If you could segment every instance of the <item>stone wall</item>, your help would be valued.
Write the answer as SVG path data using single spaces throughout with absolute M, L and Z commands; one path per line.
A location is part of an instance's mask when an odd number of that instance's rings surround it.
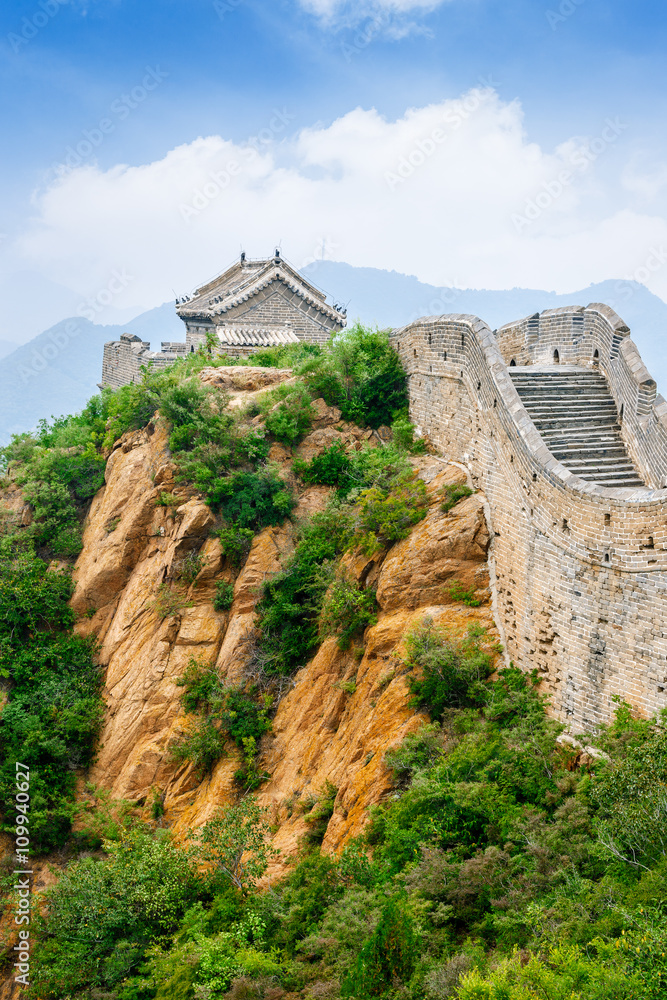
M 508 364 L 553 363 L 556 349 L 561 363 L 590 364 L 605 372 L 618 406 L 623 406 L 623 433 L 644 480 L 655 487 L 664 485 L 667 468 L 667 404 L 656 392 L 622 321 L 607 306 L 595 305 L 584 308 L 554 310 L 502 328 L 496 335 L 475 316 L 427 317 L 391 334 L 393 342 L 408 372 L 412 420 L 448 458 L 464 462 L 489 501 L 493 525 L 498 612 L 509 656 L 523 670 L 538 670 L 558 717 L 571 722 L 575 731 L 590 729 L 610 718 L 617 694 L 647 716 L 667 706 L 667 490 L 655 488 L 613 490 L 580 480 L 552 457 L 519 398 L 508 372 Z
M 184 357 L 187 350 L 186 343 L 162 342 L 162 352 L 151 352 L 150 344 L 133 335 L 122 334 L 120 340 L 105 343 L 103 355 L 103 371 L 100 387 L 116 388 L 141 380 L 142 367 L 147 367 L 153 370 L 160 370 L 175 362 L 180 357 Z

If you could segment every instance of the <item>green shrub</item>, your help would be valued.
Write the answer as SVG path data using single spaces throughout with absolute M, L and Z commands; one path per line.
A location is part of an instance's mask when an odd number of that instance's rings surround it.
M 352 463 L 346 452 L 343 443 L 337 441 L 309 462 L 305 462 L 297 457 L 293 463 L 293 469 L 306 485 L 320 485 L 337 486 L 342 488 L 349 487 L 349 474 L 352 467 Z
M 440 720 L 445 710 L 455 706 L 482 704 L 485 696 L 484 682 L 494 669 L 494 655 L 495 649 L 483 644 L 484 634 L 472 629 L 466 638 L 459 640 L 445 630 L 434 625 L 431 619 L 425 618 L 415 629 L 406 636 L 404 643 L 406 652 L 405 661 L 408 668 L 419 671 L 419 676 L 410 678 L 410 686 L 416 706 L 427 708 L 433 719 Z
M 77 771 L 90 765 L 102 718 L 101 677 L 93 657 L 94 643 L 70 634 L 75 619 L 69 603 L 73 588 L 70 574 L 51 570 L 31 550 L 13 551 L 10 542 L 0 546 L 0 676 L 13 678 L 0 721 L 0 812 L 5 833 L 14 828 L 15 763 L 19 761 L 30 769 L 30 848 L 38 852 L 63 845 L 69 836 Z
M 226 686 L 220 681 L 214 666 L 192 659 L 177 684 L 185 689 L 181 701 L 186 711 L 202 713 L 206 717 L 193 724 L 191 730 L 179 740 L 175 752 L 178 759 L 195 762 L 195 756 L 209 753 L 205 765 L 198 765 L 198 774 L 205 774 L 221 756 L 225 737 L 233 739 L 241 755 L 242 765 L 235 774 L 236 781 L 247 791 L 256 789 L 270 776 L 257 767 L 258 744 L 263 735 L 272 729 L 269 714 L 272 703 L 271 695 L 260 696 L 254 687 L 247 689 Z
M 460 602 L 469 607 L 479 607 L 482 602 L 475 597 L 475 588 L 464 588 L 460 581 L 456 580 L 452 580 L 448 586 L 448 593 L 451 600 L 455 602 Z
M 102 860 L 89 858 L 71 863 L 54 888 L 48 891 L 44 931 L 34 962 L 33 988 L 39 997 L 84 996 L 120 987 L 152 942 L 167 939 L 176 929 L 186 910 L 196 897 L 198 877 L 185 852 L 174 847 L 166 837 L 156 838 L 145 832 L 135 831 L 127 834 L 119 844 L 107 843 L 107 856 Z
M 356 504 L 356 528 L 353 541 L 366 555 L 371 556 L 383 548 L 407 537 L 415 525 L 426 516 L 428 509 L 428 497 L 423 480 L 396 485 L 391 491 L 375 486 L 361 492 Z
M 219 612 L 224 612 L 230 610 L 234 601 L 234 584 L 228 581 L 223 580 L 216 583 L 216 590 L 213 602 L 214 609 Z
M 179 576 L 186 584 L 191 585 L 195 582 L 200 573 L 204 567 L 205 563 L 204 559 L 200 553 L 194 551 L 189 553 L 180 560 L 177 567 Z
M 304 364 L 322 355 L 323 349 L 318 345 L 304 342 L 268 348 L 258 351 L 240 363 L 247 366 L 271 367 L 275 368 L 294 369 L 297 374 Z
M 115 390 L 103 390 L 102 399 L 107 418 L 103 444 L 105 448 L 110 449 L 116 441 L 126 432 L 146 426 L 159 408 L 160 396 L 158 379 L 144 371 L 140 383 L 134 383 Z
M 446 513 L 450 511 L 460 500 L 473 495 L 475 491 L 466 485 L 465 484 L 449 484 L 444 487 L 442 494 L 444 498 L 441 504 L 441 510 Z
M 230 564 L 237 568 L 241 567 L 249 554 L 254 536 L 254 530 L 247 528 L 232 526 L 218 530 L 217 535 L 221 542 L 223 553 Z
M 176 680 L 176 686 L 186 688 L 181 697 L 181 703 L 186 712 L 209 711 L 217 691 L 220 687 L 220 680 L 214 665 L 201 660 L 191 657 L 182 676 Z
M 162 490 L 155 501 L 156 507 L 177 508 L 185 503 L 185 499 L 169 492 L 163 491 Z
M 56 481 L 50 482 L 35 481 L 24 484 L 24 495 L 34 512 L 33 534 L 37 545 L 58 549 L 63 536 L 69 538 L 72 532 L 78 532 L 78 521 L 76 507 L 68 489 L 63 483 Z
M 303 817 L 309 826 L 306 836 L 306 843 L 312 846 L 321 844 L 327 831 L 329 821 L 333 815 L 335 806 L 335 800 L 338 793 L 337 787 L 327 780 L 324 786 L 316 796 L 316 800 L 309 812 Z
M 628 974 L 619 951 L 600 942 L 600 955 L 586 954 L 579 948 L 565 945 L 553 948 L 547 962 L 534 955 L 524 962 L 516 955 L 485 976 L 475 970 L 463 976 L 457 994 L 460 1000 L 496 1000 L 499 996 L 505 1000 L 530 1000 L 547 996 L 551 1000 L 571 1000 L 575 997 L 585 997 L 594 1000 L 646 1000 L 650 997 L 659 995 L 646 987 L 639 976 Z
M 206 823 L 197 837 L 197 842 L 206 860 L 213 865 L 214 873 L 246 893 L 266 871 L 270 859 L 276 853 L 270 846 L 267 840 L 270 831 L 265 819 L 267 810 L 259 806 L 252 796 L 247 796 L 236 805 L 227 805 L 220 810 L 218 816 Z
M 74 588 L 70 573 L 62 571 L 50 571 L 45 563 L 30 551 L 15 551 L 9 546 L 0 549 L 0 675 L 7 676 L 14 672 L 15 657 L 33 643 L 54 632 L 69 630 L 74 622 L 74 614 L 69 604 Z
M 257 606 L 257 626 L 264 671 L 270 675 L 288 675 L 306 662 L 319 641 L 318 618 L 323 600 L 333 574 L 332 563 L 345 548 L 349 532 L 349 516 L 345 508 L 334 505 L 315 517 L 302 529 L 302 536 L 292 557 L 282 571 L 264 584 L 261 599 Z
M 290 446 L 295 444 L 309 432 L 314 414 L 310 395 L 302 385 L 281 387 L 268 393 L 260 404 L 261 411 L 265 412 L 265 426 L 268 433 L 279 441 Z M 276 399 L 280 400 L 267 411 L 267 407 Z
M 170 748 L 170 758 L 179 765 L 186 763 L 193 765 L 196 777 L 201 780 L 212 772 L 217 763 L 225 756 L 225 734 L 211 717 L 194 720 L 187 729 Z
M 271 696 L 258 697 L 253 689 L 248 692 L 240 688 L 228 688 L 224 690 L 221 718 L 224 728 L 240 749 L 244 749 L 244 740 L 251 739 L 258 742 L 264 734 L 271 730 L 271 721 L 268 714 L 272 703 Z
M 387 765 L 394 773 L 399 781 L 403 784 L 414 776 L 415 772 L 431 767 L 444 757 L 443 738 L 439 724 L 434 723 L 425 725 L 415 733 L 409 734 L 400 746 L 388 750 L 385 754 L 385 761 Z
M 313 396 L 322 396 L 328 404 L 338 406 L 345 420 L 376 428 L 391 423 L 396 412 L 407 408 L 406 376 L 396 352 L 389 343 L 388 335 L 384 332 L 369 330 L 357 324 L 341 334 L 336 334 L 329 343 L 327 352 L 302 370 Z
M 393 441 L 395 445 L 399 450 L 409 452 L 413 454 L 424 454 L 426 451 L 426 446 L 422 439 L 415 441 L 415 427 L 411 422 L 407 412 L 399 415 L 393 422 L 391 426 Z
M 319 619 L 319 632 L 321 637 L 338 636 L 338 642 L 341 649 L 347 649 L 354 635 L 361 630 L 376 623 L 377 619 L 376 615 L 377 605 L 374 591 L 361 589 L 358 585 L 345 579 L 339 578 L 333 584 L 327 593 Z
M 174 588 L 168 583 L 164 582 L 159 587 L 156 597 L 146 603 L 146 607 L 150 610 L 154 611 L 160 620 L 179 615 L 183 610 L 193 607 L 193 604 L 180 589 Z
M 224 519 L 238 529 L 251 529 L 255 531 L 270 525 L 280 525 L 297 503 L 287 484 L 270 468 L 255 472 L 237 472 L 223 479 L 215 480 L 209 492 L 209 502 L 219 510 Z
M 413 921 L 404 901 L 395 898 L 389 900 L 383 910 L 376 930 L 366 944 L 362 946 L 355 968 L 343 985 L 342 995 L 358 998 L 369 998 L 381 996 L 389 991 L 395 982 L 406 982 L 410 979 L 419 954 L 418 941 Z
M 665 825 L 667 818 L 667 735 L 658 730 L 639 745 L 628 749 L 621 760 L 602 762 L 602 766 L 592 779 L 591 795 L 599 810 L 597 830 L 601 844 L 611 855 L 633 868 L 645 870 L 654 866 L 667 856 L 667 833 Z

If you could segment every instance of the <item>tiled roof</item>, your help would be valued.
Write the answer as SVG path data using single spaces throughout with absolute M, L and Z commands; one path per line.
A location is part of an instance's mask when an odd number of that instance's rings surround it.
M 222 275 L 198 289 L 189 300 L 177 303 L 176 312 L 183 319 L 202 317 L 208 319 L 222 315 L 244 303 L 275 282 L 279 282 L 337 324 L 345 325 L 345 315 L 326 303 L 326 296 L 311 284 L 281 258 L 274 257 L 266 261 L 244 261 L 236 263 Z
M 256 328 L 237 326 L 228 326 L 226 327 L 217 327 L 216 332 L 222 346 L 246 347 L 255 346 L 280 346 L 293 343 L 299 343 L 299 339 L 290 328 Z

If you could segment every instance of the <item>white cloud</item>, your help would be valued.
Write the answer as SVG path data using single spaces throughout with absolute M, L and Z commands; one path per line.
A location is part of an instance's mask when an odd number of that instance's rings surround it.
M 430 12 L 448 0 L 356 0 L 304 0 L 300 0 L 301 5 L 307 10 L 323 18 L 330 19 L 343 13 L 352 14 L 355 10 L 358 16 L 362 16 L 378 11 L 387 11 L 398 14 L 418 12 Z
M 621 185 L 609 193 L 599 180 L 598 161 L 613 146 L 620 161 L 624 132 L 603 122 L 591 140 L 572 139 L 550 153 L 526 137 L 520 104 L 502 102 L 491 89 L 476 89 L 458 99 L 413 109 L 394 122 L 374 111 L 357 108 L 327 126 L 312 127 L 282 141 L 288 115 L 271 114 L 254 150 L 213 135 L 173 149 L 161 160 L 136 167 L 120 165 L 105 171 L 93 166 L 78 168 L 35 196 L 35 218 L 10 251 L 18 265 L 40 270 L 49 280 L 73 289 L 83 298 L 93 298 L 108 286 L 115 270 L 130 277 L 113 302 L 113 308 L 147 308 L 195 286 L 229 264 L 243 247 L 252 256 L 266 255 L 281 241 L 285 255 L 299 267 L 317 255 L 324 239 L 332 257 L 357 265 L 400 270 L 439 286 L 506 288 L 517 286 L 569 290 L 611 277 L 640 275 L 653 247 L 667 247 L 667 223 L 656 215 L 636 213 L 619 202 Z M 667 264 L 650 273 L 648 285 L 667 300 Z
M 418 26 L 410 16 L 428 14 L 450 0 L 298 0 L 305 10 L 319 18 L 322 24 L 329 28 L 346 28 L 354 27 L 369 20 L 374 34 L 381 32 L 399 38 L 415 30 L 419 30 Z

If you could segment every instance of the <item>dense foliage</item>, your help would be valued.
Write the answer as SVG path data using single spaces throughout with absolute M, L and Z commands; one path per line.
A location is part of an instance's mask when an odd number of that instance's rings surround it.
M 12 681 L 8 701 L 0 717 L 0 805 L 3 831 L 10 832 L 14 827 L 15 763 L 19 761 L 30 769 L 30 837 L 33 849 L 43 850 L 62 845 L 69 835 L 72 818 L 72 802 L 77 770 L 90 764 L 101 720 L 100 677 L 93 659 L 92 643 L 71 634 L 73 616 L 68 603 L 73 588 L 68 572 L 52 570 L 27 547 L 19 547 L 10 537 L 0 541 L 0 673 Z
M 343 335 L 334 338 L 327 352 L 303 368 L 307 383 L 314 395 L 323 397 L 329 405 L 339 406 L 345 420 L 375 428 L 392 423 L 393 418 L 407 406 L 407 379 L 397 354 L 390 345 L 387 334 L 379 331 L 372 332 L 357 324 Z

